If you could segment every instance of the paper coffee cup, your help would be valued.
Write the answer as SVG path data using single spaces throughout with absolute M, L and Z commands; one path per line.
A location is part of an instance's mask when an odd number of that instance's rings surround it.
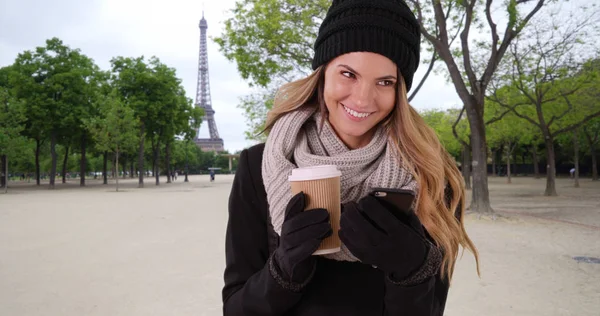
M 341 243 L 338 234 L 340 224 L 341 202 L 341 193 L 340 182 L 341 172 L 333 165 L 323 165 L 321 166 L 307 167 L 294 169 L 288 179 L 291 186 L 291 191 L 293 195 L 303 191 L 306 197 L 306 205 L 305 210 L 320 208 L 326 209 L 330 215 L 330 220 L 333 232 L 332 236 L 324 239 L 318 249 L 314 254 L 318 255 L 334 253 L 340 251 Z

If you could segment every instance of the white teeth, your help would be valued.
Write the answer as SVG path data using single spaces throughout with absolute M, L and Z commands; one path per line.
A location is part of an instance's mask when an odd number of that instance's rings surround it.
M 345 106 L 343 106 L 346 111 L 346 112 L 355 117 L 360 118 L 364 118 L 370 115 L 372 113 L 363 113 L 357 112 Z

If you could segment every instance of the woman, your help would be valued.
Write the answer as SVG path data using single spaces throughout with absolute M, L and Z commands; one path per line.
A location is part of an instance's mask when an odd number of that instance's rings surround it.
M 418 23 L 409 8 L 400 0 L 349 0 L 333 2 L 321 26 L 314 46 L 313 73 L 308 77 L 282 86 L 275 99 L 275 105 L 268 115 L 266 129 L 269 133 L 266 144 L 255 146 L 242 152 L 229 201 L 229 221 L 227 227 L 225 285 L 223 291 L 224 315 L 442 315 L 459 245 L 471 250 L 477 259 L 477 251 L 467 235 L 461 221 L 465 195 L 462 179 L 454 161 L 443 148 L 435 134 L 408 104 L 407 97 L 419 61 L 420 39 Z M 339 235 L 343 243 L 341 252 L 320 256 L 312 255 L 322 239 L 332 234 L 328 211 L 321 209 L 304 211 L 305 196 L 301 193 L 292 197 L 287 178 L 293 168 L 334 163 L 342 172 L 341 185 L 342 211 Z M 369 193 L 376 188 L 410 189 L 417 195 L 411 213 L 380 202 Z

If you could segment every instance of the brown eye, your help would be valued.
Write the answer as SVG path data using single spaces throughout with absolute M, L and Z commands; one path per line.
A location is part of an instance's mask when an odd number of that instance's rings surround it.
M 342 71 L 341 74 L 346 77 L 349 78 L 355 78 L 355 75 L 353 73 L 346 71 Z
M 396 83 L 394 81 L 388 80 L 381 80 L 383 81 L 379 81 L 378 84 L 382 86 L 392 86 Z

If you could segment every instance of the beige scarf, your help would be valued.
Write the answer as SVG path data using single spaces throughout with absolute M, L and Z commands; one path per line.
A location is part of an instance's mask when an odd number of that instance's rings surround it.
M 288 177 L 294 168 L 322 165 L 335 165 L 342 172 L 341 181 L 341 203 L 356 201 L 370 193 L 373 188 L 392 188 L 417 190 L 417 184 L 412 175 L 402 165 L 392 146 L 388 145 L 388 137 L 383 127 L 378 129 L 370 143 L 364 147 L 351 150 L 340 140 L 326 119 L 320 132 L 321 113 L 313 108 L 305 107 L 286 114 L 277 121 L 269 134 L 265 147 L 262 163 L 262 175 L 266 191 L 271 221 L 276 233 L 280 236 L 287 204 L 292 197 Z M 358 261 L 342 243 L 341 252 L 325 255 L 326 258 L 342 261 Z

